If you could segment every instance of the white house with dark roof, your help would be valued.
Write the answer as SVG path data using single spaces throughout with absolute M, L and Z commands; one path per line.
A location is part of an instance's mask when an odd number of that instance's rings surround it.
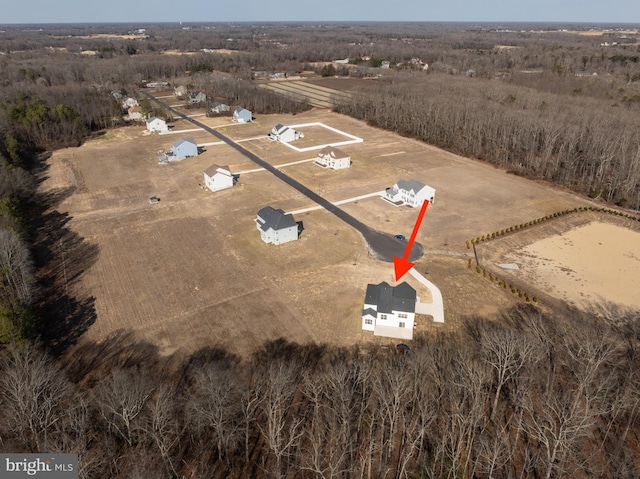
M 318 151 L 315 162 L 320 165 L 327 168 L 331 168 L 335 170 L 348 168 L 351 167 L 351 157 L 337 148 L 332 146 L 327 146 Z
M 434 204 L 436 190 L 416 180 L 400 180 L 392 187 L 386 189 L 384 198 L 394 203 L 402 203 L 412 207 L 419 207 L 423 205 L 424 200 L 428 200 L 430 204 Z
M 304 137 L 303 133 L 297 131 L 289 127 L 285 126 L 281 124 L 277 124 L 268 135 L 269 138 L 276 141 L 285 142 L 291 142 Z
M 271 243 L 278 245 L 286 242 L 293 241 L 298 239 L 298 225 L 291 214 L 286 214 L 282 209 L 275 209 L 267 205 L 257 213 L 256 222 L 257 228 L 260 232 L 262 240 L 266 243 Z
M 148 131 L 153 132 L 168 132 L 168 127 L 166 122 L 163 118 L 157 117 L 151 117 L 146 120 L 146 126 Z
M 244 123 L 253 121 L 252 120 L 252 114 L 250 111 L 243 108 L 239 108 L 234 111 L 232 120 L 239 123 Z
M 373 331 L 374 335 L 404 339 L 412 339 L 417 298 L 415 289 L 405 282 L 393 287 L 385 282 L 378 284 L 368 284 L 362 314 L 362 330 Z
M 232 187 L 234 183 L 233 176 L 227 165 L 223 167 L 213 164 L 204 171 L 204 180 L 206 187 L 212 191 L 216 191 Z

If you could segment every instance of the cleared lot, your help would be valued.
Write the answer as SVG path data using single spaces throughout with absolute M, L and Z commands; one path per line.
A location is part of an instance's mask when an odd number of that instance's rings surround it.
M 100 248 L 99 258 L 74 287 L 95 297 L 97 319 L 85 336 L 98 340 L 118 329 L 133 329 L 140 337 L 159 345 L 164 352 L 221 344 L 244 355 L 266 340 L 282 336 L 292 340 L 352 344 L 356 342 L 385 341 L 360 332 L 360 312 L 367 282 L 393 281 L 393 266 L 370 258 L 360 235 L 326 211 L 312 211 L 295 216 L 305 224 L 300 241 L 276 247 L 262 243 L 254 224 L 255 213 L 266 204 L 289 211 L 313 206 L 307 199 L 265 171 L 242 175 L 236 187 L 213 194 L 202 189 L 202 171 L 212 163 L 229 166 L 233 172 L 255 169 L 255 165 L 226 145 L 207 146 L 203 155 L 167 165 L 157 165 L 156 152 L 178 137 L 145 134 L 140 126 L 114 130 L 78 148 L 54 152 L 42 189 L 50 191 L 69 186 L 78 188 L 57 207 L 72 216 L 69 227 Z M 402 178 L 419 180 L 438 189 L 436 204 L 430 207 L 417 239 L 424 247 L 426 253 L 416 267 L 443 291 L 447 329 L 456 327 L 461 317 L 474 314 L 494 314 L 516 300 L 467 268 L 468 252 L 464 240 L 556 211 L 588 204 L 587 200 L 503 172 L 485 164 L 446 153 L 438 149 L 370 127 L 356 120 L 326 111 L 314 110 L 303 114 L 266 116 L 246 125 L 229 124 L 229 118 L 198 118 L 231 138 L 243 141 L 242 145 L 273 165 L 313 158 L 313 153 L 300 153 L 265 138 L 275 123 L 296 124 L 320 122 L 364 139 L 363 143 L 341 147 L 352 156 L 353 168 L 331 172 L 308 162 L 287 166 L 286 173 L 333 202 L 381 190 Z M 409 235 L 418 211 L 395 206 L 373 197 L 342 205 L 343 209 L 367 224 L 389 233 Z M 201 143 L 212 141 L 212 136 L 198 132 L 188 134 Z M 418 330 L 439 327 L 421 318 Z M 154 194 L 163 200 L 151 206 L 148 199 Z M 188 122 L 180 119 L 174 128 L 188 128 Z

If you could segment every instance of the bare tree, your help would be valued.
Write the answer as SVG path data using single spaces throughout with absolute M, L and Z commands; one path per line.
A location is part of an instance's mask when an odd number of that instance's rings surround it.
M 537 361 L 540 354 L 540 349 L 534 339 L 521 332 L 516 331 L 511 328 L 507 329 L 486 324 L 482 330 L 480 338 L 481 350 L 484 358 L 494 371 L 495 379 L 495 392 L 489 420 L 493 420 L 498 407 L 498 403 L 502 389 L 508 382 L 517 376 L 524 367 Z
M 109 430 L 113 431 L 131 447 L 136 443 L 137 434 L 141 431 L 142 425 L 140 419 L 147 403 L 153 393 L 155 387 L 148 376 L 138 371 L 117 369 L 106 379 L 98 384 L 94 392 L 94 401 L 102 419 L 107 425 Z
M 33 297 L 35 280 L 33 274 L 33 268 L 27 245 L 21 240 L 16 232 L 6 229 L 0 229 L 0 271 L 2 275 L 3 283 L 8 290 L 10 295 L 26 305 L 30 304 Z
M 264 385 L 260 388 L 263 392 L 263 400 L 260 405 L 262 416 L 258 426 L 266 440 L 275 460 L 273 475 L 278 478 L 285 477 L 286 473 L 283 469 L 283 459 L 287 459 L 291 452 L 298 444 L 302 434 L 302 428 L 303 418 L 295 416 L 291 409 L 297 388 L 294 367 L 282 361 L 277 361 L 271 364 L 262 379 Z
M 153 398 L 148 402 L 149 414 L 149 419 L 146 428 L 146 432 L 152 439 L 165 463 L 168 470 L 174 478 L 179 476 L 175 463 L 175 454 L 178 447 L 185 434 L 187 428 L 185 423 L 179 419 L 180 412 L 175 391 L 166 384 L 162 384 L 155 392 Z
M 57 365 L 44 353 L 31 344 L 21 344 L 11 345 L 2 361 L 2 373 L 0 377 L 0 401 L 2 405 L 1 416 L 4 430 L 15 432 L 22 446 L 31 452 L 44 452 L 53 444 L 48 436 L 58 423 L 67 417 L 67 403 L 70 398 L 70 387 L 64 375 Z
M 218 453 L 218 461 L 229 460 L 232 447 L 238 438 L 240 425 L 241 404 L 240 400 L 241 396 L 237 383 L 237 377 L 235 373 L 226 368 L 220 368 L 215 364 L 207 364 L 201 369 L 194 372 L 190 398 L 188 404 L 188 410 L 191 423 L 196 426 L 196 430 L 206 430 L 211 434 Z

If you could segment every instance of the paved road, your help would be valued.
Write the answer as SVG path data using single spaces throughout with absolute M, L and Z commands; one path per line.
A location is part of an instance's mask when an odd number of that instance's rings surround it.
M 378 231 L 368 226 L 299 182 L 284 173 L 276 167 L 263 160 L 226 136 L 196 120 L 176 110 L 165 102 L 147 92 L 143 92 L 147 97 L 162 106 L 165 110 L 170 111 L 176 116 L 186 120 L 224 142 L 249 159 L 289 185 L 361 233 L 368 245 L 370 254 L 382 261 L 393 262 L 393 256 L 403 257 L 407 242 L 398 240 L 389 234 Z M 409 255 L 409 260 L 414 261 L 423 255 L 423 248 L 421 244 L 415 242 Z

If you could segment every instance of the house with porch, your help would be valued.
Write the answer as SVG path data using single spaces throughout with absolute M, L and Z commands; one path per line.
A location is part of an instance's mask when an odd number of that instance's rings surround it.
M 151 117 L 146 120 L 146 127 L 148 131 L 153 132 L 168 132 L 168 127 L 166 122 L 163 118 L 157 117 Z
M 351 167 L 351 157 L 337 148 L 332 146 L 327 146 L 318 151 L 315 163 L 326 168 L 330 168 L 335 170 L 347 168 Z
M 262 240 L 266 243 L 271 243 L 277 245 L 298 239 L 298 225 L 291 214 L 286 214 L 282 209 L 274 209 L 268 205 L 257 212 L 256 223 L 257 228 L 261 235 Z
M 404 204 L 413 207 L 421 207 L 425 199 L 428 200 L 431 206 L 434 203 L 436 190 L 433 188 L 415 180 L 399 180 L 394 186 L 385 190 L 384 199 L 397 204 Z
M 207 188 L 212 191 L 216 191 L 232 187 L 234 183 L 234 178 L 228 166 L 220 166 L 213 164 L 204 171 L 204 181 Z
M 291 142 L 304 137 L 303 133 L 296 131 L 289 127 L 285 126 L 281 124 L 277 124 L 267 136 L 272 140 L 276 141 L 285 142 Z
M 364 305 L 362 312 L 362 330 L 373 331 L 374 335 L 402 339 L 412 339 L 414 325 L 417 296 L 415 289 L 405 282 L 401 283 L 394 287 L 385 282 L 378 284 L 367 284 Z
M 233 116 L 233 121 L 240 123 L 244 123 L 253 121 L 252 120 L 252 114 L 250 111 L 243 108 L 239 108 L 234 111 Z

